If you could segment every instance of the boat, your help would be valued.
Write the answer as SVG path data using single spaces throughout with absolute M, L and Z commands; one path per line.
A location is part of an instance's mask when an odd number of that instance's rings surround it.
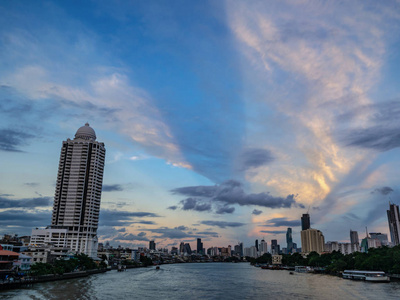
M 341 276 L 345 279 L 360 280 L 372 282 L 389 282 L 390 278 L 382 271 L 373 271 L 353 270 L 345 270 Z
M 295 272 L 302 273 L 313 273 L 314 271 L 315 270 L 311 267 L 307 266 L 295 266 Z

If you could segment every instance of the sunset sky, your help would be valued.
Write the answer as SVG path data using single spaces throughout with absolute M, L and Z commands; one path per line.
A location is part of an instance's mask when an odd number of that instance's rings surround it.
M 300 246 L 300 216 L 309 210 L 312 227 L 322 231 L 326 241 L 348 241 L 350 229 L 359 231 L 360 238 L 365 237 L 365 226 L 371 232 L 389 233 L 386 213 L 390 201 L 400 205 L 400 1 L 58 1 L 5 1 L 0 1 L 0 234 L 30 235 L 32 228 L 50 225 L 58 162 L 62 141 L 74 137 L 77 129 L 88 121 L 107 150 L 98 239 L 116 246 L 148 246 L 148 240 L 155 240 L 157 247 L 170 247 L 184 241 L 193 243 L 197 237 L 202 238 L 205 247 L 234 245 L 241 241 L 246 246 L 254 245 L 254 239 L 276 239 L 286 248 L 285 231 L 292 226 L 294 241 Z

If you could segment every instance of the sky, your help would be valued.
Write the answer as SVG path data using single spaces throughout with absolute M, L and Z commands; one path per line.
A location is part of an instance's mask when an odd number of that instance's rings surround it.
M 285 234 L 288 227 L 293 228 L 293 240 L 300 246 L 300 215 L 310 212 L 312 228 L 322 230 L 326 241 L 349 241 L 349 230 L 358 230 L 360 238 L 365 237 L 365 226 L 371 232 L 389 233 L 386 213 L 390 201 L 400 205 L 400 50 L 400 1 L 178 1 L 20 1 L 2 0 L 0 4 L 0 234 L 29 235 L 32 228 L 50 225 L 58 162 L 62 141 L 74 137 L 77 129 L 88 122 L 107 149 L 98 235 L 101 242 L 131 247 L 145 246 L 154 239 L 158 247 L 172 247 L 188 241 L 194 249 L 196 238 L 201 238 L 205 247 L 235 245 L 240 241 L 246 246 L 254 245 L 255 239 L 276 240 L 286 248 Z

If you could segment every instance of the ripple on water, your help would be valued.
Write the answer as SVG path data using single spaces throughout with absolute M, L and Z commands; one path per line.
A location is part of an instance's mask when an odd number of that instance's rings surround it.
M 363 282 L 346 280 L 336 277 L 324 275 L 295 273 L 291 275 L 286 271 L 265 270 L 253 267 L 245 263 L 204 263 L 202 264 L 186 264 L 162 265 L 160 270 L 156 270 L 155 267 L 129 269 L 125 272 L 112 271 L 83 278 L 37 284 L 32 287 L 34 288 L 0 292 L 0 299 L 105 299 L 127 299 L 138 298 L 147 299 L 151 298 L 166 299 L 306 299 L 399 299 L 400 283 L 396 282 L 385 284 L 374 284 Z

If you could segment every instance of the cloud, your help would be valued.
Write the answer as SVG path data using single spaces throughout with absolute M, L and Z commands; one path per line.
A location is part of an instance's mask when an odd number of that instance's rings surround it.
M 145 236 L 146 234 L 139 233 L 138 235 L 130 234 L 121 234 L 112 239 L 115 241 L 117 240 L 120 241 L 148 241 L 150 240 L 146 237 Z
M 134 221 L 130 223 L 133 224 L 140 224 L 151 225 L 155 225 L 158 224 L 153 221 L 150 221 L 144 220 L 142 221 Z
M 400 128 L 390 128 L 378 126 L 370 127 L 371 128 L 354 130 L 346 137 L 347 146 L 354 146 L 364 148 L 368 148 L 373 149 L 379 151 L 387 151 L 396 148 L 400 147 Z
M 137 218 L 150 217 L 150 218 L 159 217 L 157 214 L 148 212 L 136 212 L 122 211 L 102 209 L 100 210 L 99 225 L 102 226 L 127 226 L 136 222 L 146 222 L 148 221 L 136 220 Z
M 267 224 L 261 226 L 274 227 L 278 227 L 282 226 L 293 227 L 300 226 L 301 224 L 300 220 L 289 220 L 285 217 L 281 217 L 283 218 L 274 218 L 266 221 Z
M 194 198 L 188 198 L 186 199 L 181 201 L 183 211 L 184 210 L 192 210 L 201 212 L 206 211 L 210 211 L 211 209 L 211 204 L 209 203 L 203 203 L 200 201 Z
M 217 214 L 223 214 L 227 213 L 228 214 L 232 214 L 235 210 L 235 208 L 233 207 L 226 206 L 223 206 L 219 207 L 216 211 Z
M 207 220 L 205 221 L 201 221 L 201 225 L 202 224 L 210 226 L 217 226 L 221 228 L 232 227 L 240 227 L 246 225 L 245 223 L 235 222 L 217 221 Z
M 175 210 L 179 207 L 177 206 L 170 206 L 168 207 L 167 208 L 167 209 L 174 210 Z
M 14 231 L 20 235 L 30 235 L 33 228 L 38 227 L 42 227 L 50 224 L 51 220 L 51 211 L 42 211 L 44 210 L 36 211 L 16 209 L 11 209 L 4 211 L 0 212 L 0 224 L 1 232 L 5 233 L 9 233 Z M 12 228 L 16 226 L 18 228 Z
M 30 183 L 24 183 L 24 185 L 32 187 L 36 187 L 39 186 L 39 183 L 32 182 Z
M 278 231 L 278 230 L 276 231 L 272 230 L 270 231 L 266 230 L 263 230 L 259 232 L 272 234 L 276 235 L 279 234 L 283 234 L 287 232 L 285 231 Z
M 391 187 L 385 186 L 384 187 L 378 188 L 377 187 L 374 191 L 370 192 L 373 194 L 374 193 L 379 193 L 383 195 L 387 195 L 393 192 L 394 191 Z
M 20 147 L 28 144 L 27 142 L 34 137 L 34 136 L 28 133 L 11 129 L 0 129 L 0 150 L 4 151 L 13 152 L 21 152 Z
M 252 213 L 254 215 L 259 215 L 263 212 L 260 210 L 254 209 Z
M 343 141 L 346 146 L 350 146 L 362 148 L 371 149 L 382 152 L 391 150 L 400 146 L 400 107 L 399 98 L 395 101 L 391 101 L 359 106 L 354 107 L 347 112 L 337 117 L 340 122 L 348 122 L 352 129 L 341 131 L 339 139 Z M 365 120 L 360 125 L 357 121 L 361 119 Z M 359 128 L 353 128 L 358 125 Z
M 103 185 L 102 190 L 104 192 L 121 191 L 123 191 L 123 187 L 119 184 L 114 184 L 110 185 Z
M 230 204 L 237 204 L 243 206 L 252 205 L 273 208 L 289 208 L 293 206 L 305 207 L 301 204 L 297 203 L 293 194 L 286 197 L 274 197 L 268 193 L 250 194 L 246 194 L 244 191 L 241 183 L 234 180 L 230 180 L 222 183 L 223 184 L 212 186 L 196 186 L 177 188 L 170 191 L 174 194 L 176 194 L 194 197 L 202 197 L 201 201 L 200 199 L 189 198 L 180 202 L 184 205 L 184 210 L 192 209 L 197 206 L 199 202 L 210 200 Z M 204 210 L 211 210 L 211 205 L 202 204 L 202 207 L 208 208 Z
M 270 163 L 275 159 L 272 154 L 269 150 L 265 149 L 251 148 L 253 149 L 248 149 L 244 151 L 241 155 L 240 160 L 241 158 L 241 165 L 244 170 L 245 170 L 252 168 L 256 168 L 260 166 L 266 165 Z
M 49 197 L 29 198 L 28 198 L 13 200 L 4 197 L 0 197 L 0 209 L 11 208 L 27 208 L 44 207 L 49 206 L 50 202 L 53 199 Z
M 182 225 L 180 226 L 174 228 L 174 229 L 181 230 L 188 230 L 188 227 Z
M 218 238 L 219 236 L 220 235 L 216 232 L 210 231 L 201 231 L 196 233 L 199 235 L 204 235 Z

